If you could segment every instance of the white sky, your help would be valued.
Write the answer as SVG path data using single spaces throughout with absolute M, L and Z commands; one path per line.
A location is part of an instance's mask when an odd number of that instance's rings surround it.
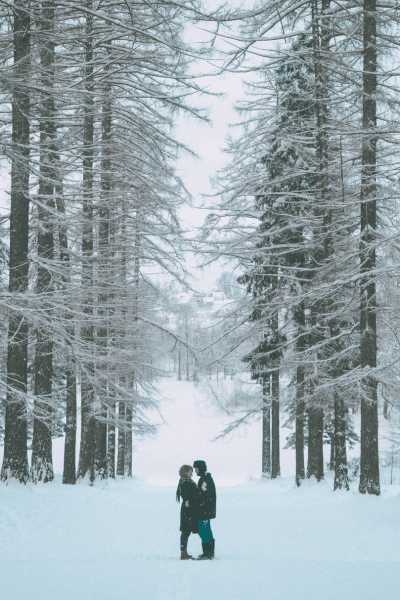
M 201 227 L 208 212 L 207 207 L 212 205 L 217 199 L 204 196 L 215 194 L 216 190 L 212 185 L 210 179 L 216 175 L 217 171 L 223 168 L 228 160 L 228 156 L 222 152 L 227 143 L 227 136 L 235 134 L 229 126 L 239 119 L 234 109 L 235 101 L 243 94 L 240 76 L 229 74 L 215 79 L 210 86 L 213 91 L 224 94 L 223 96 L 204 98 L 202 103 L 209 106 L 209 114 L 212 124 L 196 121 L 192 118 L 180 118 L 177 127 L 178 138 L 189 146 L 195 151 L 199 158 L 197 159 L 188 155 L 181 155 L 177 165 L 177 171 L 193 198 L 193 206 L 184 206 L 179 213 L 183 228 L 189 231 L 191 235 L 195 235 L 195 228 Z M 215 281 L 223 271 L 231 268 L 217 264 L 207 268 L 203 272 L 195 268 L 197 258 L 187 256 L 187 266 L 193 270 L 193 274 L 196 279 L 196 286 L 207 292 L 212 291 L 215 285 Z
M 177 172 L 193 198 L 193 205 L 182 207 L 179 213 L 183 228 L 194 235 L 196 227 L 201 227 L 208 212 L 207 207 L 217 202 L 217 198 L 207 197 L 215 194 L 217 190 L 212 185 L 210 180 L 226 165 L 229 158 L 222 150 L 227 147 L 227 137 L 238 135 L 238 128 L 231 127 L 241 119 L 235 109 L 235 105 L 244 95 L 244 91 L 241 74 L 226 73 L 222 75 L 209 77 L 200 80 L 199 84 L 218 96 L 208 95 L 200 96 L 194 100 L 195 106 L 207 108 L 210 124 L 182 116 L 177 119 L 176 130 L 177 138 L 188 146 L 198 155 L 198 159 L 183 153 L 177 164 Z M 201 262 L 200 257 L 187 256 L 187 265 L 196 280 L 192 285 L 206 292 L 210 292 L 215 286 L 215 282 L 223 270 L 230 270 L 231 267 L 218 263 L 201 271 L 195 266 Z M 192 44 L 201 43 L 208 40 L 210 35 L 203 30 L 204 23 L 197 28 L 188 26 L 187 38 Z M 199 64 L 196 68 L 196 72 L 216 72 L 218 68 Z M 221 2 L 210 0 L 207 4 L 210 9 L 216 8 Z M 229 3 L 230 8 L 240 5 L 237 1 Z M 217 45 L 221 47 L 222 43 L 217 41 Z

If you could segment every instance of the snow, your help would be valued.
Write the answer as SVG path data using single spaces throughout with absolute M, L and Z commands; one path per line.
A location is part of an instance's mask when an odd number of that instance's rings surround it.
M 59 480 L 52 484 L 33 486 L 1 486 L 0 525 L 1 529 L 0 558 L 1 598 L 5 600 L 106 600 L 113 599 L 186 600 L 258 598 L 312 600 L 397 600 L 400 596 L 400 552 L 399 487 L 385 493 L 382 498 L 366 498 L 354 493 L 332 493 L 330 482 L 306 485 L 300 490 L 294 489 L 292 477 L 276 482 L 254 482 L 218 489 L 217 519 L 212 522 L 218 559 L 213 562 L 179 562 L 179 507 L 175 500 L 175 486 L 153 486 L 139 480 L 115 482 L 92 488 L 85 485 L 62 486 Z M 187 549 L 194 554 L 200 552 L 200 538 L 192 535 Z
M 333 492 L 330 474 L 324 482 L 307 481 L 299 490 L 293 484 L 291 451 L 282 451 L 283 477 L 273 482 L 248 479 L 248 475 L 258 476 L 260 434 L 259 423 L 247 429 L 247 435 L 234 437 L 229 443 L 208 441 L 222 429 L 224 419 L 204 403 L 202 386 L 195 387 L 191 382 L 163 382 L 162 392 L 169 397 L 162 405 L 165 420 L 156 439 L 142 441 L 134 455 L 134 471 L 140 478 L 105 483 L 90 487 L 84 483 L 74 486 L 62 486 L 60 474 L 53 483 L 36 485 L 0 484 L 0 600 L 259 600 L 400 600 L 400 485 L 384 485 L 382 496 L 377 498 L 358 495 L 355 484 L 350 492 Z M 212 521 L 218 561 L 179 561 L 179 506 L 175 499 L 177 471 L 182 464 L 199 458 L 207 460 L 217 486 L 217 519 Z M 188 551 L 196 556 L 201 549 L 199 536 L 191 535 Z M 55 440 L 56 465 L 62 462 L 56 452 L 60 442 Z
M 261 437 L 261 424 L 257 423 L 231 438 L 214 441 L 228 422 L 228 417 L 217 412 L 206 400 L 207 392 L 206 382 L 195 384 L 190 382 L 165 379 L 161 384 L 160 391 L 165 399 L 160 409 L 165 423 L 160 425 L 156 439 L 147 438 L 137 445 L 133 458 L 134 472 L 136 476 L 151 483 L 167 485 L 176 485 L 179 467 L 183 464 L 191 463 L 195 460 L 205 460 L 211 473 L 218 481 L 220 485 L 229 485 L 246 482 L 249 476 L 258 477 L 261 464 L 259 448 Z M 154 415 L 153 422 L 161 424 L 161 420 Z M 227 386 L 231 380 L 226 380 Z

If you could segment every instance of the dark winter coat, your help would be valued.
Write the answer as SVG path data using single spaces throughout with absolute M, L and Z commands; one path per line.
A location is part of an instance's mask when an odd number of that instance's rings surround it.
M 210 519 L 214 519 L 216 516 L 216 490 L 214 482 L 212 477 L 210 473 L 207 473 L 203 475 L 202 474 L 198 482 L 199 498 L 200 502 L 199 511 L 199 519 L 203 520 Z
M 198 533 L 199 509 L 199 495 L 198 490 L 194 481 L 190 479 L 182 479 L 178 486 L 178 493 L 182 500 L 180 519 L 180 531 L 189 531 L 193 533 Z M 186 506 L 187 502 L 189 506 Z

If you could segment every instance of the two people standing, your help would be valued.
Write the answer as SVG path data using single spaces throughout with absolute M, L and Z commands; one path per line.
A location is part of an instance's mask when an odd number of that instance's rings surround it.
M 210 520 L 216 517 L 216 491 L 214 482 L 211 474 L 207 472 L 207 467 L 205 461 L 199 460 L 194 462 L 193 467 L 189 465 L 184 465 L 179 469 L 180 480 L 178 486 L 176 496 L 178 502 L 182 499 L 180 524 L 181 538 L 180 544 L 181 552 L 181 560 L 194 559 L 187 553 L 187 545 L 189 537 L 191 533 L 197 533 L 201 536 L 203 553 L 197 558 L 200 560 L 210 560 L 214 558 L 215 544 L 210 524 Z M 199 477 L 198 486 L 192 479 L 193 469 Z

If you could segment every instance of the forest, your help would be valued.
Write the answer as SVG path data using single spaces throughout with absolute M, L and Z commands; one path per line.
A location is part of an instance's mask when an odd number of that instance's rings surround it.
M 396 0 L 137 0 L 4 0 L 0 5 L 0 531 L 0 597 L 9 600 L 241 600 L 248 597 L 257 600 L 398 600 L 400 585 L 400 361 L 400 3 Z M 207 485 L 212 486 L 212 501 L 205 512 Z M 192 511 L 191 533 L 181 522 Z M 183 501 L 184 486 L 192 495 Z
M 63 484 L 132 476 L 132 447 L 138 438 L 156 433 L 147 411 L 157 406 L 157 381 L 174 375 L 208 383 L 212 397 L 232 418 L 223 436 L 253 419 L 262 419 L 261 476 L 274 479 L 280 476 L 280 431 L 283 420 L 294 428 L 286 443 L 295 450 L 297 487 L 309 478 L 325 479 L 323 445 L 330 443 L 334 489 L 349 489 L 348 447 L 360 444 L 359 493 L 381 495 L 378 414 L 392 423 L 392 446 L 399 451 L 399 257 L 399 6 L 396 1 L 266 0 L 250 6 L 216 5 L 211 8 L 194 1 L 41 2 L 18 0 L 1 4 L 1 146 L 2 150 L 1 273 L 1 434 L 4 451 L 0 480 L 39 483 L 54 480 L 52 440 L 64 436 Z M 210 120 L 198 99 L 213 102 L 207 81 L 224 73 L 241 75 L 247 93 L 235 105 L 240 120 L 226 144 L 226 166 L 213 175 L 214 194 L 206 200 L 207 214 L 193 235 L 186 232 L 179 219 L 180 208 L 193 201 L 176 167 L 180 155 L 194 153 L 176 134 L 177 120 L 183 116 L 206 123 Z M 184 258 L 194 253 L 199 266 L 225 263 L 216 288 L 227 301 L 205 298 L 193 287 Z M 229 398 L 212 385 L 219 371 L 236 382 Z M 202 32 L 202 42 L 190 39 L 194 28 Z M 360 431 L 355 430 L 353 415 L 360 415 Z M 205 315 L 212 302 L 221 306 Z

